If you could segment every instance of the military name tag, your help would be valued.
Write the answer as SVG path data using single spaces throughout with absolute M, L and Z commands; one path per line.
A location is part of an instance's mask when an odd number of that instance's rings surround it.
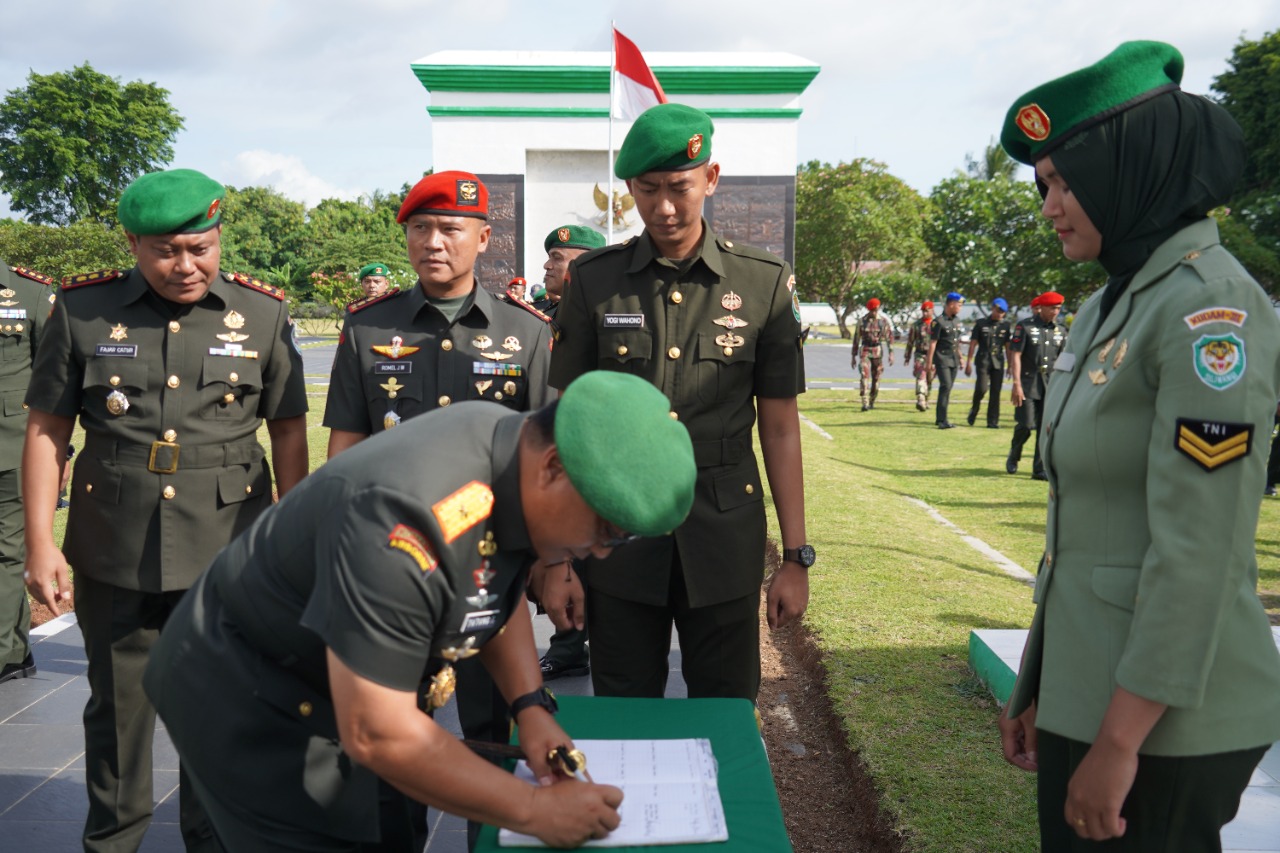
M 95 348 L 95 356 L 100 357 L 121 357 L 136 358 L 138 350 L 138 345 L 120 344 L 98 344 Z
M 474 611 L 466 614 L 458 632 L 467 634 L 483 632 L 497 627 L 500 611 L 495 609 L 494 610 Z
M 407 374 L 412 373 L 412 362 L 400 362 L 396 361 L 386 362 L 379 361 L 374 363 L 374 368 L 373 372 L 376 374 Z
M 636 314 L 605 314 L 603 320 L 603 328 L 642 328 L 646 324 L 644 323 L 645 317 L 643 313 Z
M 1074 353 L 1064 352 L 1058 355 L 1053 365 L 1053 369 L 1059 371 L 1070 371 L 1074 367 L 1075 357 Z

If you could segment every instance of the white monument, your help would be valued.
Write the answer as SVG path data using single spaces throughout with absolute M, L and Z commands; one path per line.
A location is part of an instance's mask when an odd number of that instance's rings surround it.
M 545 235 L 562 224 L 584 224 L 607 233 L 610 147 L 616 153 L 631 123 L 609 117 L 610 52 L 444 51 L 425 56 L 411 67 L 429 93 L 434 171 L 460 169 L 478 174 L 489 188 L 494 240 L 480 267 L 481 282 L 491 289 L 503 289 L 510 278 L 521 274 L 532 282 L 541 280 Z M 721 185 L 705 209 L 715 230 L 793 260 L 797 134 L 801 114 L 800 97 L 820 69 L 815 63 L 787 53 L 649 53 L 644 54 L 670 100 L 705 110 L 714 120 L 713 158 L 722 164 Z M 619 242 L 642 229 L 623 182 L 615 181 L 613 241 Z

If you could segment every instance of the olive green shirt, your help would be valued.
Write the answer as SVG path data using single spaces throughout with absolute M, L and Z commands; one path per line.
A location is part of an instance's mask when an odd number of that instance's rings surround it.
M 27 419 L 27 407 L 24 401 L 31 375 L 31 368 L 39 343 L 42 330 L 51 310 L 55 292 L 35 273 L 0 263 L 0 403 L 3 407 L 0 419 L 0 470 L 20 469 Z
M 549 401 L 547 382 L 551 341 L 546 322 L 476 286 L 452 322 L 428 301 L 420 284 L 412 288 L 352 304 L 347 314 L 332 371 L 324 419 L 325 427 L 366 435 L 374 434 L 426 411 L 466 400 L 488 400 L 518 411 L 534 410 Z
M 1280 375 L 1280 321 L 1268 296 L 1220 244 L 1215 221 L 1208 219 L 1183 229 L 1157 248 L 1102 322 L 1097 293 L 1081 309 L 1047 390 L 1041 451 L 1050 483 L 1045 551 L 1036 585 L 1037 607 L 1021 672 L 1009 703 L 1014 715 L 1038 697 L 1036 727 L 1076 740 L 1093 742 L 1116 687 L 1169 706 L 1140 749 L 1144 754 L 1182 756 L 1210 754 L 1257 747 L 1280 739 L 1280 660 L 1258 592 L 1255 538 Z
M 691 604 L 701 606 L 739 598 L 757 591 L 762 580 L 765 529 L 763 491 L 752 443 L 756 397 L 791 398 L 805 391 L 798 306 L 789 264 L 774 255 L 716 237 L 703 220 L 703 241 L 693 261 L 679 265 L 658 256 L 648 234 L 581 255 L 571 263 L 568 283 L 556 317 L 559 332 L 552 358 L 550 384 L 562 389 L 578 376 L 595 368 L 632 373 L 648 380 L 666 394 L 677 417 L 689 430 L 699 471 L 692 513 L 671 537 L 641 540 L 617 551 L 590 574 L 592 586 L 617 597 L 656 604 L 666 602 L 673 548 L 678 548 Z
M 146 592 L 186 589 L 220 549 L 272 502 L 271 475 L 256 433 L 263 419 L 284 419 L 306 414 L 307 404 L 301 357 L 293 342 L 293 329 L 283 298 L 265 284 L 242 284 L 225 271 L 214 278 L 204 299 L 192 304 L 171 303 L 156 295 L 137 268 L 97 275 L 86 284 L 64 283 L 42 335 L 26 400 L 30 407 L 65 418 L 79 418 L 87 438 L 77 458 L 64 552 L 73 569 L 105 583 Z
M 223 551 L 184 599 L 153 651 L 144 684 L 188 768 L 223 801 L 247 811 L 269 814 L 271 822 L 355 840 L 373 840 L 378 830 L 378 791 L 372 773 L 348 760 L 340 744 L 327 674 L 327 649 L 359 676 L 398 691 L 414 691 L 459 648 L 466 656 L 497 635 L 523 599 L 527 570 L 533 558 L 519 490 L 519 437 L 526 417 L 491 403 L 471 402 L 429 413 L 345 451 L 312 474 Z M 494 552 L 486 559 L 481 544 L 492 543 Z M 229 761 L 228 748 L 242 750 Z M 423 772 L 448 773 L 437 766 Z

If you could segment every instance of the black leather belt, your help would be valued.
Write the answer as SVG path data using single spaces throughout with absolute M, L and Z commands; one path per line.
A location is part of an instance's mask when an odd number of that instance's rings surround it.
M 105 460 L 126 463 L 141 463 L 151 472 L 161 474 L 173 474 L 179 470 L 179 458 L 183 469 L 214 468 L 259 462 L 266 455 L 257 440 L 230 444 L 181 446 L 178 442 L 156 441 L 149 444 L 130 444 L 122 442 L 88 443 L 86 449 L 90 454 Z
M 722 439 L 709 441 L 692 441 L 696 466 L 702 468 L 733 464 L 738 462 L 751 452 L 751 442 L 741 439 Z

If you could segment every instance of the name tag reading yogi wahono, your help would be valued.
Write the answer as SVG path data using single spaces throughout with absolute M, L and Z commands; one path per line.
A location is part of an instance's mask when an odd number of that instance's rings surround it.
M 603 328 L 642 328 L 645 324 L 645 315 L 642 313 L 633 313 L 631 314 L 605 314 L 603 320 Z

